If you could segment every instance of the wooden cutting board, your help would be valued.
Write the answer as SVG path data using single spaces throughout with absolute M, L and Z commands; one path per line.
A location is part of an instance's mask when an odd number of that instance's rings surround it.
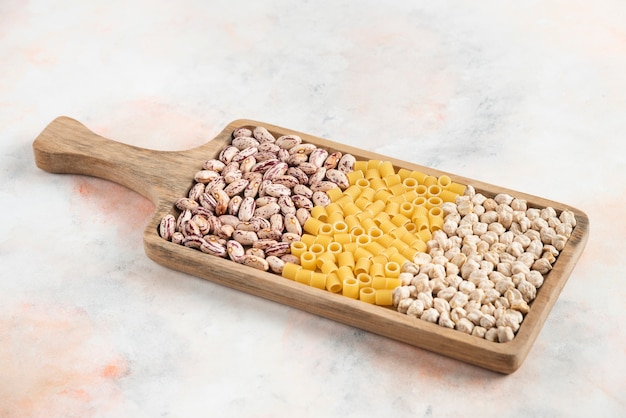
M 145 253 L 154 261 L 168 267 L 283 304 L 497 372 L 509 374 L 518 369 L 526 357 L 583 250 L 588 238 L 589 221 L 587 215 L 578 209 L 556 202 L 370 152 L 266 123 L 243 119 L 232 122 L 212 140 L 201 146 L 188 150 L 172 152 L 143 149 L 107 139 L 94 133 L 77 121 L 67 117 L 59 117 L 51 122 L 33 142 L 35 162 L 39 168 L 52 173 L 66 173 L 88 175 L 112 181 L 139 193 L 154 203 L 156 210 L 143 235 Z M 405 315 L 388 308 L 369 304 L 295 282 L 271 273 L 264 272 L 169 242 L 159 237 L 158 228 L 162 216 L 173 212 L 173 205 L 177 198 L 186 196 L 193 183 L 194 176 L 205 160 L 215 157 L 230 142 L 232 133 L 236 128 L 264 126 L 277 137 L 288 134 L 299 134 L 303 140 L 328 150 L 352 154 L 359 160 L 390 160 L 397 169 L 404 168 L 438 176 L 446 174 L 455 182 L 474 186 L 477 191 L 489 196 L 504 192 L 526 200 L 531 207 L 551 206 L 559 212 L 568 209 L 575 214 L 577 222 L 571 237 L 544 282 L 514 339 L 505 343 L 495 343 Z

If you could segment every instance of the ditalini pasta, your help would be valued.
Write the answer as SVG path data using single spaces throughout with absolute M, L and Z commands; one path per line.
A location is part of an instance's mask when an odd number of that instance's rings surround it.
M 321 289 L 372 304 L 387 306 L 393 305 L 393 290 L 402 285 L 400 277 L 401 267 L 405 262 L 412 262 L 416 254 L 427 250 L 427 243 L 432 237 L 432 233 L 444 227 L 444 213 L 440 206 L 446 202 L 454 202 L 456 197 L 464 193 L 465 186 L 454 182 L 446 175 L 438 177 L 404 169 L 396 170 L 390 161 L 369 160 L 355 162 L 353 171 L 347 174 L 349 186 L 342 191 L 336 187 L 327 192 L 331 202 L 326 207 L 314 206 L 311 210 L 311 215 L 304 224 L 302 239 L 291 243 L 291 253 L 299 258 L 299 264 L 287 262 L 282 272 L 283 277 Z

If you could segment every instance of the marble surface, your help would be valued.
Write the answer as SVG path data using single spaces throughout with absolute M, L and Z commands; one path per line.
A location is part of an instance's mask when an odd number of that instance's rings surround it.
M 524 2 L 326 1 L 99 1 L 0 1 L 0 293 L 0 417 L 174 417 L 489 416 L 626 416 L 626 287 L 624 280 L 626 177 L 626 3 L 616 0 L 585 2 L 534 1 Z M 93 178 L 45 173 L 34 165 L 31 143 L 48 122 L 60 114 L 74 117 L 104 136 L 141 147 L 168 150 L 187 149 L 207 142 L 229 122 L 239 118 L 257 119 L 560 202 L 585 210 L 592 224 L 588 245 L 522 367 L 512 375 L 503 376 L 161 267 L 144 256 L 141 232 L 153 213 L 153 204 L 121 186 Z

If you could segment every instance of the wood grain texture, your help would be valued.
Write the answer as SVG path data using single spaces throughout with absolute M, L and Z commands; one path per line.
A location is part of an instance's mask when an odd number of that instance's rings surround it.
M 156 210 L 143 235 L 145 253 L 149 258 L 162 265 L 236 289 L 431 351 L 497 372 L 508 374 L 518 369 L 526 357 L 583 250 L 588 238 L 589 222 L 587 215 L 579 210 L 564 204 L 392 158 L 269 124 L 245 119 L 233 121 L 214 139 L 199 147 L 181 151 L 156 151 L 135 147 L 107 139 L 92 132 L 79 122 L 67 117 L 59 117 L 50 123 L 33 142 L 35 162 L 39 168 L 52 173 L 83 174 L 113 181 L 139 193 L 154 202 Z M 421 171 L 436 176 L 447 174 L 453 181 L 474 186 L 476 190 L 488 196 L 500 193 L 507 193 L 526 200 L 531 207 L 553 206 L 558 212 L 568 209 L 575 213 L 577 224 L 572 235 L 547 277 L 513 341 L 505 343 L 495 343 L 407 316 L 390 309 L 365 303 L 291 281 L 274 274 L 263 272 L 166 241 L 158 236 L 158 226 L 162 217 L 169 213 L 175 214 L 174 201 L 186 195 L 193 184 L 193 177 L 206 159 L 214 158 L 230 140 L 232 131 L 240 127 L 260 126 L 265 127 L 276 136 L 296 133 L 305 141 L 330 150 L 353 154 L 358 159 L 374 159 L 391 161 L 395 167 Z

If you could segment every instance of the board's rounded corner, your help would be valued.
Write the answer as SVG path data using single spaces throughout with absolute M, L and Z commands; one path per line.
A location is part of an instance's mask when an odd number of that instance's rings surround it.
M 584 211 L 580 209 L 576 208 L 574 213 L 575 213 L 577 224 L 580 223 L 584 225 L 585 229 L 589 229 L 590 222 L 590 218 L 588 214 Z
M 526 353 L 521 353 L 513 353 L 507 356 L 507 358 L 503 365 L 502 369 L 497 371 L 505 375 L 509 375 L 516 372 L 520 369 L 524 362 L 526 357 Z
M 227 124 L 226 128 L 227 130 L 230 126 L 232 128 L 236 128 L 246 126 L 257 126 L 262 125 L 262 123 L 251 119 L 244 118 L 241 118 L 233 120 Z

